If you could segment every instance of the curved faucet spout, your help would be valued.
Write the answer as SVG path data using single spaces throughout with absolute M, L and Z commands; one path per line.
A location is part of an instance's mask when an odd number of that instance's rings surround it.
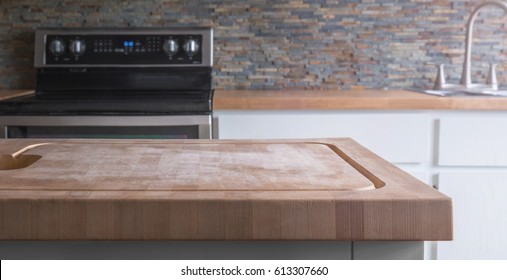
M 475 8 L 470 17 L 467 24 L 466 39 L 465 59 L 464 61 L 460 83 L 464 86 L 468 88 L 472 87 L 471 76 L 471 58 L 472 44 L 473 26 L 476 18 L 481 9 L 487 6 L 497 6 L 501 8 L 507 13 L 507 1 L 501 0 L 488 0 Z

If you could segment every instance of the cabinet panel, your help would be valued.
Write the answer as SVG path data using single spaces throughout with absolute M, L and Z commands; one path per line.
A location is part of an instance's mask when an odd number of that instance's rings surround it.
M 440 122 L 439 153 L 439 165 L 444 166 L 507 166 L 507 116 L 496 116 L 471 116 L 449 117 L 442 118 Z
M 454 220 L 454 241 L 438 242 L 437 253 L 437 259 L 507 259 L 507 202 L 507 172 L 480 171 L 460 172 L 447 171 L 440 174 L 439 179 L 439 190 L 453 198 Z
M 424 259 L 424 243 L 420 241 L 356 241 L 352 242 L 353 250 L 353 254 L 352 258 L 355 260 L 420 260 Z
M 263 111 L 247 112 L 243 111 L 231 112 L 219 111 L 214 113 L 218 118 L 219 139 L 271 139 L 348 137 L 352 138 L 389 161 L 396 163 L 417 163 L 424 162 L 429 154 L 430 126 L 429 117 L 423 114 L 411 113 L 353 113 L 301 111 Z
M 350 260 L 352 243 L 347 241 L 216 241 L 0 241 L 0 259 L 5 260 L 34 260 L 80 260 L 84 259 L 117 260 L 204 260 L 257 260 L 261 259 L 276 260 Z

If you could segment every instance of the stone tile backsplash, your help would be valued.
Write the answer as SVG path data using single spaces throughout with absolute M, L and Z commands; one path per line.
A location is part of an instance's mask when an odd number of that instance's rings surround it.
M 176 1 L 122 0 L 115 1 L 83 0 L 46 1 L 34 0 L 1 0 L 0 8 L 0 88 L 29 88 L 34 86 L 33 49 L 34 29 L 38 27 L 134 27 L 211 26 L 215 29 L 215 88 L 238 89 L 338 89 L 361 88 L 402 88 L 412 86 L 431 86 L 436 70 L 427 63 L 443 63 L 447 65 L 447 73 L 449 81 L 457 81 L 460 76 L 464 50 L 465 24 L 472 10 L 480 1 L 444 0 L 337 0 L 250 0 L 246 1 L 228 0 L 211 0 L 207 1 L 185 0 Z M 498 80 L 505 86 L 507 82 L 507 57 L 507 16 L 497 9 L 489 8 L 480 14 L 476 24 L 473 57 L 473 78 L 477 81 L 484 80 L 490 62 L 499 63 Z

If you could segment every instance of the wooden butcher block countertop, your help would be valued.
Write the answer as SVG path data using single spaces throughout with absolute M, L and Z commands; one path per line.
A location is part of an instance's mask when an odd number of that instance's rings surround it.
M 507 110 L 507 97 L 474 96 L 440 97 L 403 90 L 376 90 L 372 89 L 364 90 L 226 90 L 218 89 L 214 91 L 213 110 L 494 110 L 503 111 Z M 33 90 L 0 89 L 0 101 L 6 99 L 15 97 L 33 95 Z
M 469 96 L 441 97 L 404 90 L 376 90 L 372 89 L 358 90 L 220 90 L 215 90 L 213 106 L 214 110 L 507 110 L 507 98 L 503 97 L 483 96 Z
M 226 140 L 0 140 L 0 239 L 5 240 L 448 240 L 452 239 L 452 204 L 449 198 L 378 157 L 350 139 L 317 139 L 309 140 L 248 141 Z

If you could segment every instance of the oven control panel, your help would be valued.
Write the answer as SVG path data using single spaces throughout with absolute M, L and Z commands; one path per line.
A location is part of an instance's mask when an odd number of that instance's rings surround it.
M 40 29 L 36 31 L 36 42 L 35 67 L 133 67 L 137 66 L 146 67 L 177 66 L 212 66 L 212 28 L 146 29 L 99 29 L 65 28 L 63 29 Z

